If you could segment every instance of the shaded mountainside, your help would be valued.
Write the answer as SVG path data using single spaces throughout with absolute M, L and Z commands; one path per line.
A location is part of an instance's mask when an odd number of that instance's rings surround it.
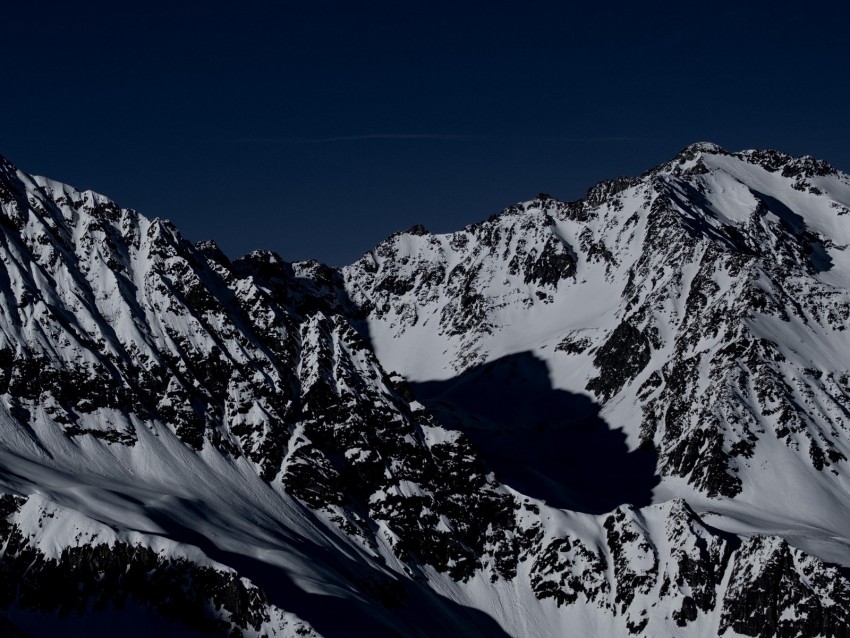
M 3 629 L 46 635 L 71 619 L 84 631 L 108 633 L 109 618 L 142 618 L 159 632 L 249 635 L 561 635 L 567 626 L 595 635 L 706 635 L 847 636 L 850 586 L 836 567 L 847 543 L 832 512 L 844 499 L 847 455 L 844 329 L 848 319 L 842 220 L 850 200 L 850 180 L 824 163 L 770 152 L 727 153 L 712 145 L 696 145 L 642 177 L 601 183 L 576 203 L 541 196 L 452 235 L 430 235 L 421 226 L 391 237 L 357 263 L 338 271 L 314 262 L 291 263 L 262 250 L 231 261 L 211 241 L 192 245 L 168 222 L 147 218 L 102 196 L 26 174 L 0 159 L 0 457 Z M 777 519 L 778 506 L 752 509 L 751 503 L 776 497 L 770 463 L 788 460 L 788 481 L 799 481 L 800 518 Z

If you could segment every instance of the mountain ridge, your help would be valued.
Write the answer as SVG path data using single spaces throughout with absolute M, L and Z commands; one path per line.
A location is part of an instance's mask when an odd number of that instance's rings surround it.
M 391 236 L 351 266 L 336 270 L 315 262 L 288 263 L 266 250 L 231 260 L 211 242 L 190 243 L 166 220 L 150 220 L 93 193 L 22 173 L 0 160 L 0 327 L 2 474 L 7 549 L 0 563 L 15 585 L 3 598 L 7 622 L 44 634 L 57 614 L 87 615 L 23 594 L 21 564 L 39 565 L 32 573 L 76 578 L 67 565 L 93 565 L 76 608 L 117 609 L 128 600 L 150 614 L 212 633 L 360 635 L 343 617 L 358 618 L 361 630 L 432 635 L 438 628 L 476 628 L 484 635 L 557 635 L 570 624 L 599 635 L 847 635 L 850 587 L 832 563 L 848 564 L 843 505 L 850 445 L 843 423 L 850 405 L 841 374 L 850 266 L 842 251 L 850 236 L 836 219 L 850 211 L 850 178 L 817 160 L 764 151 L 731 152 L 700 142 L 642 176 L 601 182 L 575 203 L 540 196 L 455 233 L 431 236 L 422 226 Z M 500 379 L 506 396 L 575 397 L 526 424 L 534 405 L 520 402 L 520 416 L 496 424 L 507 439 L 560 431 L 565 450 L 585 431 L 624 441 L 608 450 L 655 450 L 648 497 L 617 496 L 601 509 L 563 510 L 527 494 L 475 435 L 494 426 L 493 415 L 442 388 L 424 399 L 423 382 L 449 382 L 479 393 L 469 379 Z M 133 554 L 169 588 L 183 581 L 197 596 L 168 607 L 147 581 L 116 576 Z M 786 463 L 796 511 L 762 501 L 783 495 L 766 463 Z M 574 480 L 526 463 L 525 486 Z M 595 421 L 576 408 L 582 401 L 599 407 Z M 340 609 L 340 619 L 329 618 L 320 601 Z M 292 585 L 275 589 L 271 573 Z

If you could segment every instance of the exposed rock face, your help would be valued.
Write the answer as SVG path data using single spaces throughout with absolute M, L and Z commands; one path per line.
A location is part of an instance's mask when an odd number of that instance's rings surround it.
M 649 341 L 641 331 L 624 321 L 613 331 L 606 342 L 595 351 L 594 364 L 600 375 L 588 381 L 587 388 L 603 399 L 608 399 L 619 392 L 625 384 L 633 380 L 651 361 L 651 346 Z
M 770 636 L 850 636 L 850 587 L 834 568 L 826 568 L 815 559 L 789 547 L 784 540 L 776 538 L 754 537 L 747 540 L 738 551 L 740 555 L 731 574 L 721 617 L 721 635 L 730 629 L 740 634 L 765 637 Z
M 364 633 L 559 635 L 572 622 L 590 635 L 696 635 L 701 626 L 748 636 L 847 635 L 850 586 L 839 571 L 788 542 L 808 533 L 824 539 L 835 529 L 788 521 L 788 540 L 752 525 L 743 536 L 720 531 L 726 513 L 764 497 L 771 456 L 793 463 L 793 476 L 833 497 L 845 487 L 850 403 L 843 342 L 850 313 L 841 225 L 828 226 L 850 209 L 850 180 L 821 161 L 769 152 L 730 153 L 701 143 L 641 177 L 601 182 L 578 202 L 565 203 L 544 195 L 451 235 L 431 235 L 421 226 L 389 238 L 352 266 L 338 271 L 314 262 L 292 263 L 262 250 L 231 261 L 212 241 L 192 245 L 168 222 L 146 218 L 95 194 L 22 173 L 0 160 L 0 485 L 7 495 L 0 500 L 1 629 L 12 632 L 16 611 L 60 618 L 134 605 L 191 629 L 231 635 L 343 635 L 354 625 Z M 463 431 L 487 410 L 437 420 L 406 380 L 453 379 L 489 360 L 523 351 L 552 375 L 539 396 L 591 392 L 622 435 L 657 451 L 661 494 L 681 493 L 699 506 L 677 499 L 640 508 L 624 502 L 612 512 L 558 510 L 506 484 Z M 563 426 L 588 429 L 599 412 L 563 398 Z M 541 437 L 553 424 L 529 415 L 522 432 Z

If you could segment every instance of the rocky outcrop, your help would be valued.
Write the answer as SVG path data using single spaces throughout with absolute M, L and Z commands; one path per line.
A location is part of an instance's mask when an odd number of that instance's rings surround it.
M 757 536 L 746 540 L 738 551 L 722 606 L 720 636 L 730 630 L 748 636 L 789 638 L 793 636 L 809 636 L 842 637 L 850 635 L 850 584 L 833 568 L 824 566 L 820 561 L 792 548 L 783 539 Z

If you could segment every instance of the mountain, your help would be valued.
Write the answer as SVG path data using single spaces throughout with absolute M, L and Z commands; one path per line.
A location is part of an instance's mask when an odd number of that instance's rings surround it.
M 121 208 L 104 196 L 24 173 L 0 158 L 0 538 L 0 626 L 9 635 L 106 634 L 222 635 L 809 636 L 850 636 L 848 469 L 850 237 L 850 178 L 822 161 L 770 151 L 732 152 L 701 142 L 641 176 L 599 183 L 575 203 L 542 195 L 453 234 L 433 235 L 420 226 L 389 238 L 342 270 L 258 251 L 232 261 L 211 242 L 190 244 L 172 224 Z

